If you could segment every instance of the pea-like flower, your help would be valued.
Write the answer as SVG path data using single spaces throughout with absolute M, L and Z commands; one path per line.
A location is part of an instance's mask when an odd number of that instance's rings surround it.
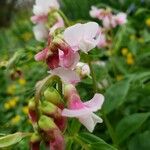
M 92 99 L 90 101 L 84 102 L 81 101 L 79 96 L 74 86 L 72 85 L 67 85 L 67 86 L 65 90 L 65 95 L 68 101 L 68 109 L 64 109 L 62 112 L 62 116 L 70 117 L 74 117 L 78 118 L 81 123 L 91 132 L 93 131 L 96 124 L 98 123 L 102 123 L 102 119 L 92 112 L 95 112 L 101 109 L 102 105 L 104 101 L 104 96 L 100 94 L 96 93 Z
M 92 49 L 95 48 L 98 42 L 99 34 L 99 25 L 95 22 L 87 22 L 89 23 L 81 24 L 79 23 L 69 27 L 64 31 L 64 39 L 71 47 L 74 51 L 82 50 L 82 51 L 86 53 Z

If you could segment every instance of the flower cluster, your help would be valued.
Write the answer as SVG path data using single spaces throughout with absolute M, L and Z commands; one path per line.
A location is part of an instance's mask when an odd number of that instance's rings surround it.
M 36 39 L 40 41 L 46 39 L 47 41 L 46 47 L 35 55 L 35 61 L 44 61 L 47 65 L 49 69 L 50 77 L 58 77 L 62 82 L 63 86 L 62 94 L 64 98 L 64 102 L 57 100 L 59 99 L 56 93 L 57 86 L 52 90 L 46 90 L 44 93 L 44 98 L 47 100 L 41 101 L 39 105 L 41 114 L 42 114 L 38 120 L 36 109 L 35 105 L 31 103 L 29 108 L 29 115 L 31 120 L 34 125 L 37 121 L 43 134 L 50 140 L 50 148 L 53 150 L 60 149 L 64 149 L 64 140 L 62 134 L 67 125 L 66 122 L 66 117 L 75 117 L 91 132 L 93 131 L 96 124 L 98 123 L 102 123 L 102 119 L 93 113 L 101 109 L 102 105 L 104 101 L 104 96 L 96 92 L 94 96 L 90 101 L 82 102 L 75 86 L 82 78 L 90 76 L 91 70 L 90 65 L 85 62 L 80 62 L 80 56 L 81 52 L 84 56 L 88 56 L 89 52 L 96 47 L 103 47 L 107 46 L 105 31 L 113 27 L 124 24 L 126 21 L 126 14 L 122 13 L 116 14 L 118 15 L 113 15 L 110 10 L 99 9 L 93 6 L 90 12 L 92 17 L 102 20 L 103 24 L 103 28 L 99 26 L 99 24 L 95 22 L 88 22 L 83 24 L 79 23 L 75 24 L 71 26 L 64 22 L 66 21 L 66 18 L 61 18 L 63 17 L 62 12 L 60 13 L 58 1 L 54 0 L 45 0 L 44 2 L 41 0 L 36 0 L 36 4 L 34 5 L 33 10 L 34 16 L 30 19 L 37 25 L 33 28 L 35 35 Z M 52 17 L 53 17 L 57 20 L 53 25 Z M 58 29 L 64 27 L 61 31 Z M 56 29 L 60 31 L 56 33 Z M 39 138 L 37 138 L 40 142 Z
M 101 34 L 102 32 L 98 45 L 99 48 L 105 47 L 109 45 L 109 42 L 106 37 L 107 32 L 113 28 L 114 28 L 118 25 L 122 25 L 126 23 L 127 21 L 127 17 L 126 13 L 120 12 L 117 14 L 113 14 L 111 9 L 106 9 L 100 8 L 100 9 L 94 6 L 92 6 L 90 12 L 89 12 L 91 17 L 94 18 L 95 18 L 101 21 L 102 23 Z

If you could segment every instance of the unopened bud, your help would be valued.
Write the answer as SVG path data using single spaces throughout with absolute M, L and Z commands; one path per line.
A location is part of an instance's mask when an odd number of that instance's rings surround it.
M 44 114 L 49 116 L 53 118 L 55 123 L 62 132 L 65 128 L 66 126 L 66 117 L 63 117 L 61 114 L 61 109 L 56 106 L 53 104 L 49 102 L 45 101 L 41 104 L 40 109 L 43 114 Z
M 90 76 L 90 69 L 88 64 L 81 62 L 79 62 L 76 67 L 76 72 L 79 74 L 81 78 L 84 78 L 86 76 Z
M 46 89 L 44 93 L 44 96 L 46 100 L 56 105 L 61 108 L 63 105 L 62 99 L 60 95 L 56 89 L 52 87 L 47 89 Z
M 37 133 L 33 133 L 30 140 L 30 144 L 31 150 L 40 150 L 40 146 L 41 138 L 39 134 Z
M 40 107 L 41 112 L 46 115 L 51 115 L 56 114 L 57 110 L 58 108 L 59 110 L 59 108 L 50 102 L 46 101 L 43 101 Z
M 38 124 L 41 129 L 41 130 L 46 131 L 50 131 L 58 127 L 56 125 L 54 122 L 52 118 L 51 120 L 51 118 L 44 115 L 42 115 L 39 120 L 38 123 Z
M 28 108 L 29 112 L 28 110 L 29 114 L 29 118 L 31 119 L 32 123 L 35 123 L 37 120 L 37 115 L 36 111 L 34 98 L 33 98 L 29 100 Z

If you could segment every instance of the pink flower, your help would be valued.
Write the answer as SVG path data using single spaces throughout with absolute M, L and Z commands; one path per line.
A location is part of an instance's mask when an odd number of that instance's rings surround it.
M 36 0 L 34 7 L 33 5 L 33 10 L 34 16 L 31 17 L 31 21 L 34 23 L 43 23 L 47 21 L 47 16 L 49 12 L 53 9 L 59 9 L 59 4 L 57 0 L 44 0 L 44 3 L 43 0 Z
M 100 14 L 100 9 L 96 8 L 98 7 L 92 6 L 90 12 L 89 13 L 92 18 L 98 18 Z
M 81 24 L 79 23 L 67 28 L 64 32 L 64 39 L 71 47 L 74 51 L 82 50 L 82 51 L 86 53 L 92 49 L 96 47 L 97 43 L 97 34 L 99 31 L 99 25 L 97 23 L 93 22 L 87 22 L 89 23 Z
M 61 16 L 60 15 L 56 15 L 57 22 L 50 28 L 50 33 L 52 34 L 55 30 L 59 28 L 64 27 L 64 22 Z
M 121 12 L 122 13 L 118 13 L 116 16 L 116 21 L 118 25 L 121 25 L 126 23 L 127 21 L 127 15 L 125 13 Z
M 80 81 L 80 77 L 75 73 L 75 71 L 65 68 L 61 67 L 59 67 L 54 69 L 50 71 L 49 71 L 52 75 L 56 75 L 60 77 L 64 83 L 68 83 L 75 84 L 79 82 Z
M 36 40 L 41 41 L 43 41 L 48 38 L 48 31 L 45 26 L 45 25 L 41 23 L 42 24 L 37 24 L 37 25 L 33 27 L 34 37 L 35 35 Z
M 104 101 L 104 96 L 100 94 L 96 93 L 93 98 L 89 101 L 83 103 L 80 99 L 80 98 L 74 86 L 70 85 L 69 84 L 66 88 L 65 94 L 68 101 L 68 105 L 69 109 L 64 109 L 62 112 L 62 116 L 70 117 L 74 117 L 78 118 L 81 123 L 91 132 L 93 131 L 96 124 L 98 123 L 102 123 L 102 119 L 93 113 L 94 112 L 99 111 L 97 110 L 101 109 L 102 105 Z
M 50 69 L 53 69 L 58 67 L 62 67 L 72 69 L 74 69 L 76 65 L 79 61 L 80 57 L 78 53 L 79 52 L 74 52 L 69 45 L 65 43 L 61 40 L 60 39 L 60 43 L 56 43 L 50 42 L 48 46 L 43 50 L 37 54 L 35 56 L 35 60 L 39 61 L 44 60 L 45 60 Z M 52 48 L 51 46 L 52 44 Z

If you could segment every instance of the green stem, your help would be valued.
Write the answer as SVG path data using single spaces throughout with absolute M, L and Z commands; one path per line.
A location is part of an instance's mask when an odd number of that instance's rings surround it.
M 68 19 L 64 13 L 59 9 L 58 11 L 57 9 L 57 11 L 62 18 L 63 18 L 66 25 L 68 28 L 70 25 L 70 23 Z
M 108 119 L 106 115 L 103 113 L 103 117 L 108 130 L 110 136 L 112 140 L 112 141 L 117 148 L 119 150 L 119 145 L 117 141 L 117 136 L 116 138 L 115 132 Z

